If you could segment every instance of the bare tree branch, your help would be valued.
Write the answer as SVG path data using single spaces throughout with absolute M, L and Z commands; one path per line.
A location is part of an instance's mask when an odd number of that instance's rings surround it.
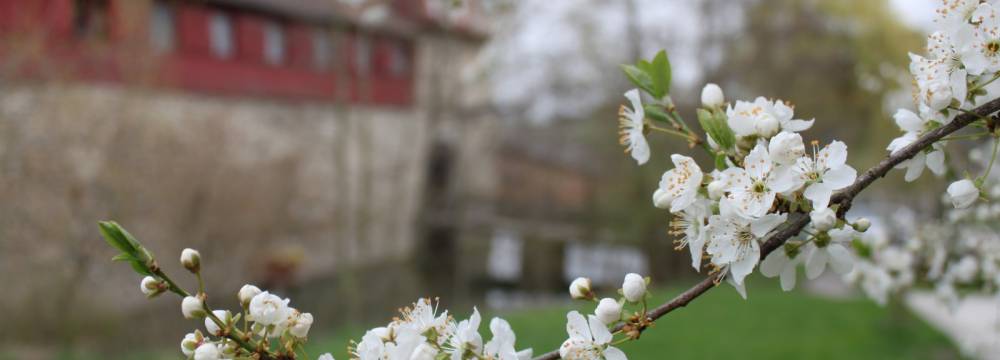
M 1000 110 L 1000 97 L 958 116 L 951 122 L 926 133 L 919 137 L 915 142 L 895 153 L 888 156 L 876 165 L 859 176 L 854 183 L 835 194 L 831 199 L 831 204 L 839 204 L 838 215 L 842 217 L 851 206 L 854 198 L 877 179 L 883 177 L 894 167 L 916 155 L 942 138 L 963 128 L 976 121 Z M 712 274 L 676 297 L 648 312 L 648 317 L 654 321 L 675 310 L 685 306 L 712 288 L 717 282 L 718 274 Z M 790 219 L 769 236 L 761 247 L 761 261 L 773 251 L 781 246 L 789 239 L 797 235 L 810 221 L 807 214 L 799 212 L 791 214 Z M 561 358 L 557 349 L 535 358 L 535 360 L 551 360 Z M 614 328 L 615 332 L 622 328 L 621 324 Z

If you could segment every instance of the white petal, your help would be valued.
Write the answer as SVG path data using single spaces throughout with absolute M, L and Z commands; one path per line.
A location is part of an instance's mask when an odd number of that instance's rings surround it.
M 829 205 L 829 201 L 832 194 L 832 189 L 824 183 L 815 183 L 805 188 L 804 197 L 812 201 L 814 209 L 821 209 L 825 208 Z
M 772 230 L 782 223 L 786 221 L 788 215 L 783 213 L 781 214 L 767 214 L 751 222 L 751 231 L 753 235 L 759 238 L 763 237 Z
M 780 279 L 781 287 L 785 292 L 790 291 L 794 288 L 796 281 L 796 265 L 791 264 L 783 268 L 785 269 L 781 272 Z
M 917 179 L 922 173 L 925 165 L 926 159 L 926 154 L 922 151 L 915 156 L 909 160 L 905 161 L 907 170 L 903 179 L 908 182 L 911 182 Z
M 746 276 L 750 274 L 757 263 L 759 261 L 760 253 L 759 245 L 755 242 L 751 242 L 750 247 L 747 252 L 742 258 L 730 265 L 730 272 L 733 277 L 733 279 L 736 283 L 741 284 Z
M 967 71 L 960 69 L 953 72 L 950 77 L 950 85 L 952 89 L 953 97 L 958 100 L 960 104 L 964 104 L 967 93 Z
M 822 149 L 819 154 L 820 158 L 825 158 L 825 163 L 827 168 L 834 168 L 845 164 L 847 156 L 847 148 L 846 144 L 840 141 L 834 141 Z
M 749 176 L 753 179 L 757 180 L 761 180 L 765 179 L 767 174 L 771 171 L 772 166 L 767 149 L 763 144 L 757 144 L 746 157 L 744 161 L 744 168 Z
M 637 161 L 638 165 L 642 165 L 649 161 L 650 155 L 650 149 L 646 140 L 640 131 L 630 135 L 631 150 L 630 151 L 632 157 Z
M 760 263 L 760 273 L 769 278 L 772 278 L 780 275 L 786 264 L 790 261 L 784 249 L 779 247 L 770 254 Z
M 734 288 L 745 301 L 747 298 L 747 294 L 746 290 L 745 285 L 744 283 L 737 283 L 734 281 L 732 276 L 730 275 L 731 276 L 727 276 L 727 283 L 728 283 L 734 287 Z
M 795 132 L 799 132 L 807 130 L 813 125 L 814 119 L 809 120 L 790 120 L 782 122 L 782 129 L 788 131 Z
M 848 165 L 843 165 L 838 167 L 832 168 L 825 173 L 822 178 L 823 183 L 833 190 L 838 190 L 846 187 L 852 184 L 857 179 L 857 171 L 852 167 Z
M 943 175 L 947 169 L 945 165 L 945 152 L 941 150 L 936 150 L 928 154 L 926 158 L 926 164 L 927 168 L 931 170 L 935 174 L 939 176 Z
M 767 184 L 768 187 L 772 192 L 783 193 L 796 190 L 802 184 L 798 181 L 800 178 L 793 170 L 795 166 L 780 166 L 772 171 Z
M 854 265 L 853 258 L 848 250 L 843 246 L 835 243 L 827 245 L 827 251 L 829 255 L 830 264 L 834 271 L 840 274 L 844 274 L 852 270 Z
M 567 323 L 566 327 L 567 333 L 571 339 L 584 339 L 588 340 L 592 339 L 588 326 L 587 320 L 578 312 L 576 310 L 567 313 Z
M 825 250 L 813 246 L 811 251 L 806 260 L 806 274 L 808 279 L 814 279 L 821 275 L 825 269 L 828 256 Z
M 625 353 L 619 349 L 615 347 L 609 347 L 604 350 L 604 358 L 607 360 L 627 360 Z
M 603 345 L 609 343 L 612 339 L 612 335 L 604 323 L 599 320 L 595 315 L 588 315 L 589 326 L 595 343 Z
M 899 128 L 905 132 L 912 133 L 917 133 L 923 130 L 924 122 L 916 113 L 906 109 L 899 109 L 894 115 L 895 122 Z

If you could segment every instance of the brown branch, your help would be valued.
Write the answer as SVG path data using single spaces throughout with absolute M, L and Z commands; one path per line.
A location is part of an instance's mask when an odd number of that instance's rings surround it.
M 926 133 L 919 137 L 915 142 L 895 153 L 888 156 L 876 165 L 859 176 L 853 184 L 841 190 L 831 198 L 831 204 L 839 204 L 838 215 L 842 217 L 851 206 L 854 198 L 877 179 L 883 177 L 897 165 L 913 157 L 942 138 L 963 128 L 976 121 L 1000 110 L 1000 98 L 990 101 L 966 113 L 959 115 L 951 122 Z M 798 234 L 811 221 L 805 213 L 793 213 L 785 223 L 769 236 L 761 246 L 761 260 L 788 240 Z M 654 321 L 673 311 L 686 305 L 715 286 L 717 275 L 713 274 L 669 301 L 648 312 L 648 317 Z M 561 358 L 557 349 L 535 358 L 535 360 L 552 360 Z M 614 328 L 615 332 L 622 328 L 621 324 Z

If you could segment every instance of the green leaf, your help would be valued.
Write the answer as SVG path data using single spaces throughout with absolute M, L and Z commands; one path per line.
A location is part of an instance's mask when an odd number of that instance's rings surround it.
M 698 120 L 704 131 L 723 149 L 730 149 L 735 146 L 736 140 L 735 135 L 726 122 L 725 115 L 720 111 L 711 111 L 704 109 L 698 109 L 697 114 Z
M 135 257 L 138 252 L 137 249 L 122 231 L 121 227 L 116 223 L 112 221 L 100 221 L 98 223 L 100 232 L 108 244 L 124 253 Z
M 143 262 L 137 261 L 129 261 L 130 266 L 132 267 L 135 272 L 141 275 L 152 276 L 153 274 L 149 269 Z
M 121 253 L 112 258 L 112 261 L 138 261 L 134 257 L 130 255 L 125 253 Z
M 656 98 L 661 98 L 669 93 L 671 81 L 672 79 L 671 66 L 665 50 L 662 50 L 654 56 L 650 69 L 646 70 L 650 74 L 652 78 L 654 88 L 659 94 Z
M 724 170 L 728 168 L 728 164 L 726 162 L 726 154 L 722 152 L 719 153 L 715 155 L 715 163 L 716 169 L 721 170 L 719 171 Z
M 653 96 L 659 98 L 654 88 L 652 77 L 645 71 L 636 66 L 624 64 L 626 65 L 620 65 L 627 78 L 636 86 Z
M 654 105 L 644 105 L 644 108 L 646 117 L 650 118 L 657 121 L 673 124 L 669 116 L 661 107 Z

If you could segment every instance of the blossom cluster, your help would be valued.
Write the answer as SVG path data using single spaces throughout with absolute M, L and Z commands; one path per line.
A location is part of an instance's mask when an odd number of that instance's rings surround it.
M 508 322 L 501 318 L 495 317 L 489 322 L 489 328 L 493 335 L 492 339 L 484 343 L 479 331 L 481 319 L 478 309 L 474 309 L 472 315 L 467 319 L 457 321 L 445 311 L 437 313 L 437 306 L 430 299 L 422 298 L 408 307 L 401 310 L 401 317 L 396 318 L 387 325 L 366 331 L 360 342 L 352 345 L 352 358 L 363 360 L 424 360 L 447 359 L 455 360 L 470 359 L 513 360 L 526 360 L 532 357 L 532 349 L 517 351 L 515 347 L 516 337 Z

